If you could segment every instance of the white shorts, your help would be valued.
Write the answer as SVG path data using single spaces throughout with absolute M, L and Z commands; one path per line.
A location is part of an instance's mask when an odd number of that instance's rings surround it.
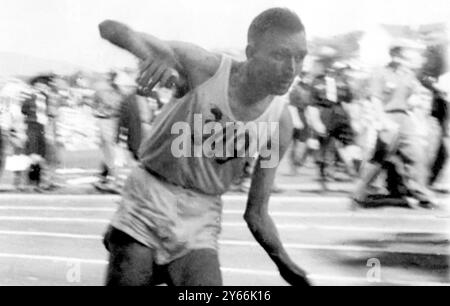
M 113 227 L 127 234 L 139 242 L 154 250 L 156 264 L 165 265 L 188 254 L 191 250 L 206 249 L 218 250 L 218 239 L 221 231 L 222 205 L 221 197 L 202 194 L 198 192 L 180 187 L 167 182 L 160 178 L 155 176 L 140 166 L 134 169 L 125 184 L 120 205 L 111 222 Z

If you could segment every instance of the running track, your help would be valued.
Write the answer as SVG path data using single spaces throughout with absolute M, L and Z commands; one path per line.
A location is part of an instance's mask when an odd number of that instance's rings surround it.
M 274 195 L 271 202 L 271 211 L 289 253 L 307 272 L 315 285 L 450 285 L 449 269 L 450 249 L 450 197 L 442 198 L 443 208 L 436 211 L 399 209 L 393 208 L 376 210 L 352 211 L 345 196 L 337 194 L 326 196 L 288 193 L 281 195 Z M 4 193 L 0 195 L 0 285 L 102 285 L 107 255 L 101 243 L 102 235 L 116 207 L 118 197 L 106 195 L 19 195 Z M 225 285 L 286 285 L 262 249 L 255 243 L 242 219 L 245 202 L 244 195 L 229 195 L 223 197 L 225 202 L 220 254 Z M 371 269 L 373 263 L 380 263 L 380 268 Z

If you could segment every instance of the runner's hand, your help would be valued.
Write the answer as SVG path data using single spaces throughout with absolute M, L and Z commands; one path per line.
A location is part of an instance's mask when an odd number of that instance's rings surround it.
M 298 286 L 296 287 L 305 286 L 311 286 L 311 285 L 307 278 L 306 273 L 305 271 L 304 271 L 299 267 L 293 263 L 289 263 L 291 264 L 285 264 L 278 266 L 281 277 L 292 286 Z
M 143 92 L 149 94 L 158 83 L 164 87 L 171 88 L 178 84 L 179 80 L 179 76 L 178 72 L 174 69 L 175 65 L 175 61 L 168 57 L 161 57 L 157 58 L 151 58 L 144 61 L 140 64 L 140 74 L 137 80 L 138 85 Z

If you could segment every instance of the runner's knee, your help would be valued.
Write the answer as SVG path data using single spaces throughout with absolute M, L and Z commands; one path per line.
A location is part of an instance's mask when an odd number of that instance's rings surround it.
M 109 264 L 107 269 L 106 284 L 108 286 L 147 286 L 152 284 L 154 260 L 153 259 L 153 251 L 147 247 L 141 244 L 126 234 L 114 228 L 110 228 L 105 236 L 104 243 L 110 254 Z
M 180 259 L 175 261 L 168 266 L 168 271 L 171 281 L 171 285 L 178 286 L 223 286 L 221 271 L 220 270 L 220 265 L 217 251 L 208 249 L 204 249 L 202 250 L 196 250 L 192 251 L 187 255 Z

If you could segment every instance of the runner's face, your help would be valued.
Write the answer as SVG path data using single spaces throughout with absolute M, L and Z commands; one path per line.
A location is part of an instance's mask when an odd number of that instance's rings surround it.
M 253 75 L 262 88 L 266 88 L 271 95 L 283 95 L 287 93 L 292 84 L 294 79 L 302 70 L 303 62 L 307 52 L 305 32 L 291 33 L 290 34 L 278 31 L 268 31 L 255 46 L 250 47 L 253 52 L 248 53 L 249 59 L 253 65 Z

